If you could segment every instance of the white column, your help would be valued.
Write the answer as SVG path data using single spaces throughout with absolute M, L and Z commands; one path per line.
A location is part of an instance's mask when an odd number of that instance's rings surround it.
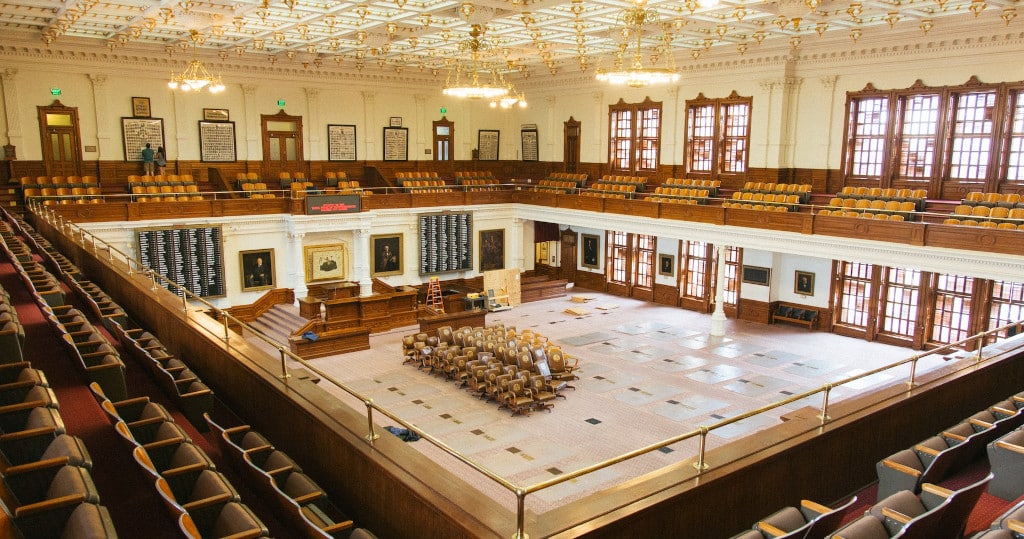
M 726 251 L 726 246 L 716 246 L 717 255 L 716 274 L 716 282 L 715 309 L 711 317 L 711 322 L 710 335 L 715 336 L 724 336 L 726 317 L 724 309 L 726 280 L 725 279 Z
M 509 255 L 508 260 L 512 261 L 511 266 L 506 265 L 506 268 L 525 268 L 525 257 L 523 237 L 524 231 L 524 220 L 520 218 L 513 218 L 509 236 L 511 237 L 506 243 L 506 247 L 509 251 Z
M 543 160 L 554 162 L 562 162 L 564 154 L 556 154 L 556 141 L 560 147 L 563 137 L 554 135 L 560 132 L 561 123 L 558 117 L 557 96 L 547 96 L 545 99 L 547 109 L 546 111 L 548 119 L 543 138 L 548 141 L 543 145 L 544 149 L 539 158 Z M 514 155 L 517 161 L 521 159 L 521 132 L 517 130 L 513 132 L 516 151 Z M 542 135 L 538 133 L 539 139 Z
M 595 161 L 601 163 L 608 163 L 608 157 L 606 153 L 608 147 L 608 143 L 602 143 L 602 141 L 607 141 L 610 134 L 606 129 L 610 129 L 608 120 L 600 122 L 600 136 L 596 137 L 584 137 L 584 140 L 588 139 L 592 139 L 592 154 L 595 158 L 591 159 L 581 156 L 580 162 Z M 592 93 L 595 110 L 594 118 L 608 118 L 608 112 L 604 104 L 604 92 L 597 91 Z
M 375 102 L 376 92 L 364 91 L 362 95 L 364 103 L 364 125 L 366 126 L 363 137 L 365 148 L 362 154 L 364 160 L 374 160 L 382 158 L 382 154 L 378 153 L 375 142 L 382 133 L 381 126 L 376 125 L 375 118 Z
M 422 94 L 415 94 L 414 99 L 416 112 L 415 113 L 416 117 L 413 126 L 406 125 L 406 127 L 411 127 L 415 126 L 414 133 L 414 142 L 409 155 L 410 160 L 420 160 L 424 159 L 424 150 L 432 147 L 432 127 L 427 127 L 427 124 L 432 124 L 432 120 L 428 117 L 427 107 L 429 96 Z
M 353 273 L 352 280 L 358 282 L 360 289 L 360 296 L 369 296 L 373 294 L 372 287 L 372 280 L 370 276 L 370 262 L 371 258 L 370 239 L 370 229 L 366 228 L 353 230 L 352 262 Z
M 115 148 L 119 146 L 110 143 L 110 133 L 105 127 L 107 123 L 106 119 L 111 117 L 109 103 L 109 93 L 105 89 L 107 81 L 107 76 L 102 74 L 89 74 L 88 77 L 92 85 L 95 119 L 97 131 L 96 130 L 97 144 L 97 159 L 114 159 L 119 157 L 114 155 Z
M 4 108 L 6 115 L 7 135 L 8 143 L 16 147 L 20 147 L 24 158 L 24 146 L 22 138 L 22 134 L 20 113 L 21 109 L 16 75 L 18 74 L 17 68 L 8 68 L 0 72 L 0 81 L 2 81 L 3 87 Z
M 309 160 L 318 160 L 323 158 L 320 155 L 322 127 L 319 123 L 320 113 L 320 89 L 316 88 L 304 88 L 307 99 L 308 122 L 303 122 L 306 130 L 305 136 L 308 143 L 304 145 L 306 155 L 305 158 Z M 315 151 L 318 155 L 313 155 Z
M 243 105 L 247 128 L 245 133 L 246 145 L 246 154 L 238 156 L 239 160 L 254 160 L 256 155 L 262 155 L 262 150 L 261 135 L 262 125 L 258 113 L 258 109 L 255 102 L 255 97 L 257 86 L 252 84 L 243 84 L 241 86 L 243 97 Z
M 308 290 L 305 280 L 305 268 L 306 262 L 304 258 L 303 245 L 303 239 L 305 234 L 300 232 L 290 232 L 288 235 L 288 255 L 286 264 L 284 266 L 288 268 L 287 281 L 290 283 L 296 298 L 304 297 L 308 294 Z
M 838 75 L 828 75 L 820 77 L 820 84 L 828 95 L 828 118 L 825 125 L 832 127 L 835 113 L 836 101 L 836 92 Z M 829 127 L 822 151 L 825 158 L 824 169 L 831 169 L 831 145 L 834 131 L 836 130 Z
M 764 100 L 767 104 L 765 116 L 761 167 L 766 168 L 778 167 L 777 161 L 769 161 L 769 155 L 774 155 L 776 160 L 778 155 L 778 146 L 777 135 L 779 131 L 775 126 L 776 122 L 775 112 L 778 107 L 775 102 L 775 90 L 777 87 L 777 82 L 769 80 L 764 80 L 759 82 L 759 86 L 762 91 L 767 94 Z

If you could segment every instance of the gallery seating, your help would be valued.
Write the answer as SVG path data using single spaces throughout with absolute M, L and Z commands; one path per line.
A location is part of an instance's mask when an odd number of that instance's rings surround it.
M 987 445 L 987 454 L 994 477 L 990 486 L 989 493 L 995 496 L 1008 500 L 1013 500 L 1024 494 L 1024 428 L 1018 428 Z
M 853 496 L 835 508 L 831 508 L 808 500 L 801 500 L 799 507 L 790 506 L 779 510 L 755 523 L 750 531 L 738 534 L 732 539 L 763 539 L 767 538 L 776 539 L 786 538 L 795 539 L 821 539 L 836 529 L 844 517 L 847 510 L 857 501 L 857 497 Z

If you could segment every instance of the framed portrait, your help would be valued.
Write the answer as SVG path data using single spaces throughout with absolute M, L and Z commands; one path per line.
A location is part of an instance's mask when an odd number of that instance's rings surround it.
M 807 296 L 814 296 L 814 282 L 815 274 L 811 272 L 801 271 L 795 271 L 794 284 L 794 293 Z
M 496 229 L 494 230 L 484 230 L 479 232 L 479 271 L 483 272 L 486 271 L 505 269 L 504 258 L 504 229 Z
M 241 278 L 242 276 L 242 292 L 248 291 L 270 289 L 275 286 L 275 265 L 273 249 L 239 251 Z
M 355 161 L 357 157 L 356 142 L 356 125 L 344 125 L 332 124 L 327 126 L 328 132 L 328 161 Z
M 229 111 L 228 109 L 216 108 L 203 108 L 203 118 L 205 121 L 218 122 L 225 122 L 230 120 Z
M 305 274 L 306 282 L 311 282 L 333 280 L 344 280 L 347 266 L 347 250 L 345 244 L 329 244 L 329 245 L 304 246 Z
M 147 118 L 151 117 L 151 105 L 150 98 L 146 97 L 131 97 L 132 107 L 132 113 L 133 117 L 142 118 Z
M 770 269 L 765 267 L 748 266 L 744 266 L 742 270 L 742 282 L 766 286 L 770 283 Z
M 670 276 L 674 275 L 675 256 L 670 254 L 659 254 L 658 274 L 666 276 Z
M 375 235 L 371 236 L 371 243 L 373 256 L 371 276 L 376 277 L 394 275 L 398 275 L 403 273 L 403 234 L 392 234 L 390 235 Z
M 389 126 L 392 127 L 402 127 L 403 123 L 403 118 L 401 117 L 390 117 L 389 120 Z
M 596 235 L 586 234 L 581 234 L 582 254 L 581 265 L 586 268 L 599 269 L 600 237 Z

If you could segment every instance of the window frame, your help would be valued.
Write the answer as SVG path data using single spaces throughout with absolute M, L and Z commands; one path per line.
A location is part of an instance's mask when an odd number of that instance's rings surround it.
M 617 103 L 609 105 L 609 132 L 608 161 L 611 172 L 622 173 L 632 175 L 657 174 L 660 165 L 661 141 L 663 118 L 662 102 L 652 101 L 649 96 L 639 103 L 626 103 L 621 97 Z M 657 124 L 653 127 L 644 125 L 647 120 Z M 651 119 L 648 115 L 656 116 Z
M 751 122 L 753 109 L 752 97 L 742 97 L 734 90 L 727 98 L 707 98 L 701 92 L 696 99 L 685 101 L 683 156 L 683 165 L 689 177 L 723 181 L 727 180 L 744 181 L 749 171 Z M 696 160 L 708 164 L 708 168 L 698 168 L 694 166 Z M 745 107 L 745 114 L 735 114 L 734 108 Z M 709 127 L 706 122 L 711 118 L 710 137 L 706 132 Z M 737 123 L 731 120 L 740 118 L 744 121 Z M 741 134 L 731 133 L 737 129 L 742 130 Z M 712 114 L 706 114 L 709 108 Z M 740 153 L 743 157 L 734 157 Z

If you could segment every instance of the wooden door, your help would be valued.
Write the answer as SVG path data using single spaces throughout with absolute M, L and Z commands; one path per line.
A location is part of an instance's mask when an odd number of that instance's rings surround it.
M 453 156 L 454 144 L 454 123 L 447 120 L 445 116 L 441 120 L 433 122 L 433 157 L 435 161 L 451 161 L 455 158 Z
M 302 133 L 302 116 L 288 116 L 282 109 L 279 113 L 272 115 L 261 115 L 262 129 L 263 163 L 263 178 L 271 182 L 275 182 L 280 172 L 287 172 L 293 175 L 297 172 L 306 172 L 306 166 L 304 160 Z
M 42 154 L 44 163 L 44 167 L 48 176 L 81 176 L 81 151 L 77 108 L 63 106 L 58 100 L 49 106 L 37 107 L 40 129 Z
M 569 120 L 564 123 L 564 156 L 563 161 L 564 167 L 564 171 L 570 173 L 576 173 L 578 169 L 580 161 L 580 151 L 581 143 L 580 139 L 581 127 L 581 123 L 577 121 L 571 116 Z

